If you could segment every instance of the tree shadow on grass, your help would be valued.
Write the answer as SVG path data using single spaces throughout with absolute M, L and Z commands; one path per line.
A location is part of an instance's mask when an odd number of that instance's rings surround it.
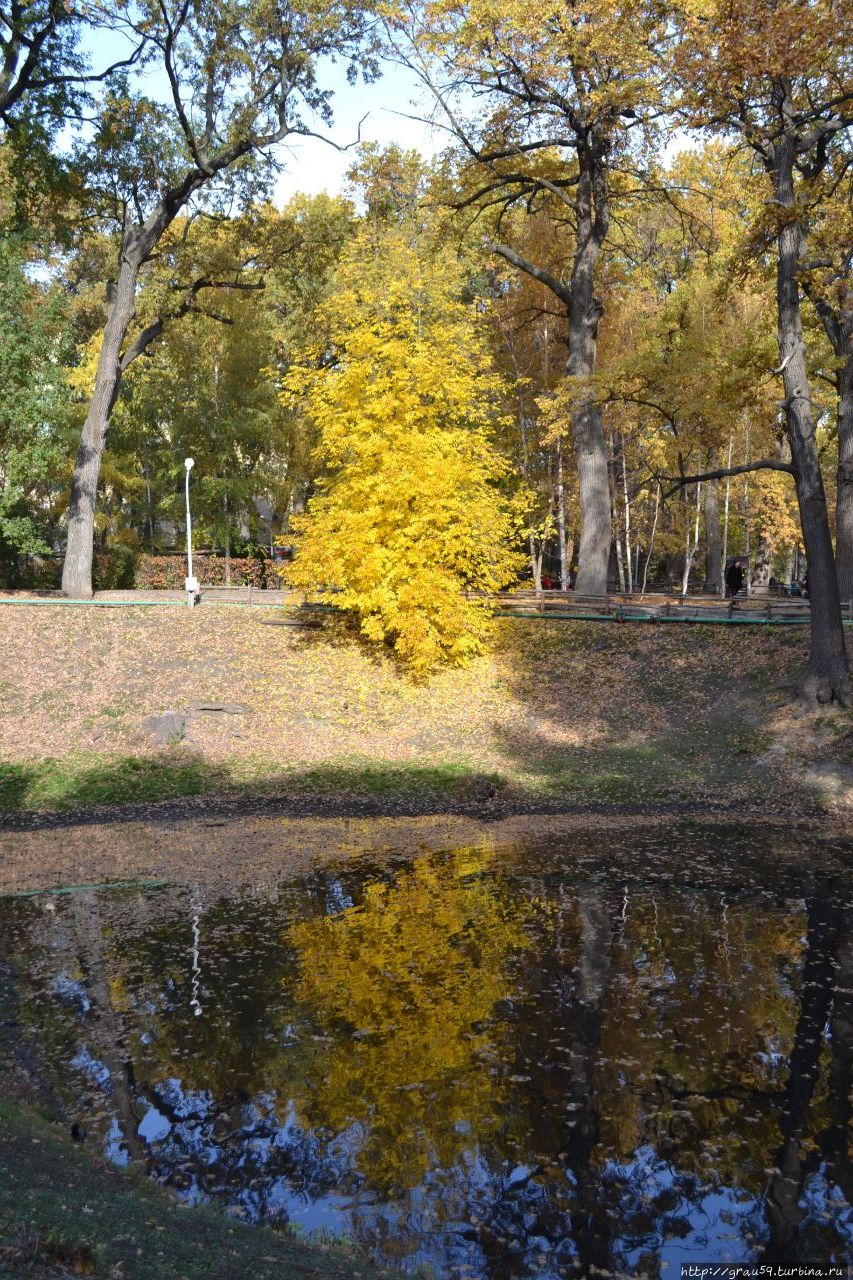
M 458 739 L 458 760 L 437 764 L 425 758 L 402 762 L 354 755 L 315 765 L 260 759 L 213 760 L 182 746 L 147 755 L 78 755 L 62 759 L 0 764 L 0 827 L 19 830 L 86 822 L 88 809 L 116 807 L 115 820 L 135 820 L 141 807 L 155 805 L 166 821 L 188 816 L 261 812 L 309 816 L 410 816 L 456 812 L 488 819 L 520 812 L 649 812 L 685 805 L 695 810 L 796 804 L 802 812 L 815 807 L 794 774 L 795 757 L 786 755 L 769 768 L 767 735 L 753 713 L 768 705 L 766 691 L 749 690 L 770 669 L 781 675 L 778 646 L 736 644 L 703 628 L 674 632 L 583 623 L 511 623 L 496 658 L 513 713 L 500 724 L 482 725 L 486 757 L 465 760 L 465 739 Z M 308 646 L 329 644 L 320 631 L 303 639 Z
M 507 632 L 498 652 L 505 686 L 523 713 L 492 728 L 493 746 L 506 763 L 506 772 L 539 795 L 636 805 L 669 803 L 734 805 L 798 801 L 805 810 L 814 804 L 798 777 L 796 754 L 773 737 L 772 722 L 782 697 L 782 680 L 800 664 L 801 636 L 793 646 L 777 634 L 745 637 L 706 627 L 657 628 L 589 622 L 541 623 L 524 637 Z
M 296 816 L 412 816 L 434 812 L 468 812 L 489 803 L 499 792 L 499 777 L 456 764 L 426 765 L 360 761 L 276 770 L 247 776 L 244 769 L 183 751 L 165 749 L 159 756 L 87 757 L 0 765 L 0 828 L 27 830 L 104 820 L 104 808 L 116 808 L 109 820 L 134 821 L 152 804 L 168 819 L 198 809 L 201 800 L 206 815 L 264 812 L 292 813 Z
M 97 760 L 86 757 L 0 765 L 0 809 L 5 812 L 29 809 L 55 809 L 164 800 L 216 790 L 229 785 L 230 775 L 227 769 L 198 758 L 165 756 L 134 756 Z

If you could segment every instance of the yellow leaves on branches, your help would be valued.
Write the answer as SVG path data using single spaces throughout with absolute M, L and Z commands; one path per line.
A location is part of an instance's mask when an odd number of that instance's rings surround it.
M 323 338 L 288 375 L 284 395 L 313 424 L 327 471 L 305 517 L 296 522 L 297 557 L 287 574 L 290 583 L 313 597 L 326 597 L 356 616 L 366 639 L 390 644 L 415 675 L 422 676 L 444 663 L 462 665 L 481 649 L 488 610 L 485 600 L 468 598 L 468 591 L 495 592 L 514 580 L 518 558 L 512 547 L 512 508 L 500 487 L 508 469 L 491 444 L 491 430 L 500 421 L 498 380 L 491 369 L 476 310 L 463 296 L 464 280 L 456 259 L 446 250 L 432 252 L 413 228 L 370 220 L 351 244 L 340 265 L 334 293 L 320 310 Z

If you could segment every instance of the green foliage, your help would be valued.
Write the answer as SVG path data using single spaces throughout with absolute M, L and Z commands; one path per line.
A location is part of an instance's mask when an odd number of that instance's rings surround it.
M 62 469 L 63 455 L 61 428 L 65 422 L 66 389 L 63 364 L 68 338 L 60 292 L 38 285 L 27 273 L 22 243 L 12 235 L 0 237 L 0 557 L 7 559 L 47 552 L 45 502 Z

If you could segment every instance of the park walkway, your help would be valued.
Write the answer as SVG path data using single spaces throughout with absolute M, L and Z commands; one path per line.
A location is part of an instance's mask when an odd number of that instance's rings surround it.
M 623 621 L 682 622 L 721 624 L 804 624 L 810 622 L 810 607 L 807 599 L 764 595 L 744 596 L 728 599 L 715 595 L 685 595 L 658 592 L 610 594 L 606 596 L 582 596 L 573 592 L 528 590 L 508 593 L 495 597 L 499 613 L 505 616 L 540 616 L 549 618 L 586 619 Z M 853 605 L 844 605 L 845 621 L 853 621 Z
M 655 592 L 582 597 L 574 592 L 522 590 L 498 594 L 491 598 L 499 616 L 561 620 L 631 621 L 744 625 L 804 625 L 810 621 L 809 600 L 766 595 L 740 596 L 733 600 L 709 595 L 681 595 Z M 93 601 L 68 601 L 58 592 L 0 594 L 0 604 L 128 606 L 186 606 L 186 595 L 181 589 L 97 591 Z M 233 585 L 202 588 L 200 606 L 280 607 L 286 604 L 298 605 L 298 595 L 283 589 L 266 589 Z M 853 601 L 844 605 L 844 621 L 853 624 Z

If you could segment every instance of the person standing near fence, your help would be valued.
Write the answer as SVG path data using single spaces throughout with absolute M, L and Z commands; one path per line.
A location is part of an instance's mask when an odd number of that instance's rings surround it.
M 732 598 L 736 597 L 743 587 L 744 575 L 744 571 L 740 562 L 736 560 L 729 565 L 726 571 L 726 592 L 727 596 Z

